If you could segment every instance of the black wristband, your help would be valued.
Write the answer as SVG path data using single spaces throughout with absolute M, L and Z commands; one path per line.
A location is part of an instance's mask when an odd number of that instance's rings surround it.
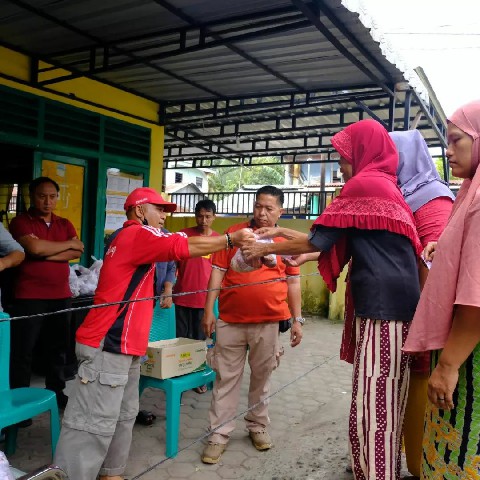
M 225 233 L 227 239 L 228 247 L 229 249 L 233 249 L 234 247 L 230 234 L 227 231 L 226 234 Z

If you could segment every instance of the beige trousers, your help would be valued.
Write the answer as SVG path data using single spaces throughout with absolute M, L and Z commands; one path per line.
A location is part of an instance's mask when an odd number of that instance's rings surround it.
M 247 413 L 245 417 L 247 429 L 251 431 L 261 431 L 270 423 L 268 412 L 268 400 L 264 400 L 269 394 L 271 373 L 277 367 L 277 354 L 279 350 L 279 331 L 278 322 L 269 322 L 257 324 L 243 324 L 227 323 L 218 318 L 216 326 L 216 343 L 214 348 L 209 350 L 209 363 L 217 374 L 213 390 L 212 400 L 209 414 L 211 430 L 218 429 L 209 436 L 209 441 L 216 443 L 226 444 L 232 431 L 235 427 L 235 420 L 231 420 L 236 416 L 245 362 L 247 355 L 251 371 L 248 398 L 248 406 L 258 405 Z
M 53 463 L 64 469 L 70 480 L 95 480 L 98 474 L 111 476 L 122 475 L 126 467 L 132 438 L 132 430 L 139 407 L 139 389 L 140 361 L 138 356 L 111 353 L 77 343 L 76 354 L 79 361 L 78 375 L 63 418 L 63 424 Z

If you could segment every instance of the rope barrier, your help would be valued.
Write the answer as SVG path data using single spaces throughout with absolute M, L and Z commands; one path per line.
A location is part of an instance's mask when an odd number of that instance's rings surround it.
M 308 274 L 294 275 L 286 277 L 249 283 L 239 284 L 218 288 L 197 290 L 197 291 L 184 292 L 168 295 L 159 295 L 148 297 L 140 298 L 100 304 L 68 308 L 52 312 L 27 315 L 5 318 L 0 318 L 0 322 L 11 321 L 16 321 L 24 319 L 37 318 L 66 313 L 107 307 L 132 303 L 139 302 L 156 300 L 162 298 L 177 297 L 201 293 L 207 293 L 213 291 L 219 291 L 250 286 L 255 286 L 274 283 L 291 279 L 315 276 L 319 276 L 318 272 Z
M 44 317 L 53 315 L 93 309 L 102 308 L 139 302 L 156 300 L 162 298 L 172 298 L 201 293 L 205 293 L 246 287 L 263 285 L 286 281 L 290 279 L 319 276 L 319 272 L 314 273 L 295 275 L 268 280 L 233 285 L 225 287 L 198 290 L 167 295 L 158 295 L 136 299 L 126 300 L 86 306 L 74 307 L 51 312 L 5 318 L 0 318 L 0 322 L 10 321 L 18 321 L 23 319 Z M 226 421 L 213 430 L 207 432 L 194 440 L 177 452 L 179 454 L 206 438 L 223 426 L 232 421 L 237 419 L 271 398 L 277 395 L 286 388 L 305 377 L 313 371 L 329 363 L 329 362 L 338 355 L 332 355 L 320 363 L 314 366 L 302 374 L 291 381 L 280 387 L 269 395 L 263 400 L 245 410 L 237 415 Z M 173 458 L 173 456 L 168 456 L 135 476 L 130 480 L 137 480 L 145 475 Z
M 206 438 L 219 429 L 230 422 L 235 420 L 244 415 L 250 411 L 278 394 L 286 388 L 295 383 L 317 369 L 329 363 L 330 361 L 339 356 L 336 354 L 329 357 L 322 362 L 314 366 L 302 374 L 291 381 L 280 387 L 269 395 L 263 400 L 259 402 L 226 421 L 214 429 L 205 433 L 188 444 L 177 452 L 177 455 Z M 135 476 L 130 480 L 137 480 L 175 457 L 171 456 L 168 456 L 148 468 Z

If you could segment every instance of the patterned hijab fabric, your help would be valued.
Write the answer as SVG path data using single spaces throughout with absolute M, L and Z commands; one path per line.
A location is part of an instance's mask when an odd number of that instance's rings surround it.
M 404 349 L 407 352 L 417 352 L 441 349 L 445 346 L 452 325 L 455 305 L 467 305 L 480 307 L 480 257 L 479 253 L 480 225 L 480 169 L 477 168 L 480 162 L 480 101 L 474 101 L 457 110 L 450 118 L 450 122 L 472 137 L 472 178 L 465 179 L 457 196 L 450 219 L 437 244 L 434 261 L 418 305 Z
M 441 197 L 448 197 L 454 200 L 455 198 L 453 194 L 445 183 L 441 180 L 429 151 L 426 143 L 418 129 L 409 131 L 395 132 L 389 133 L 396 146 L 399 154 L 399 163 L 397 172 L 398 184 L 408 205 L 414 213 L 420 208 L 433 199 Z

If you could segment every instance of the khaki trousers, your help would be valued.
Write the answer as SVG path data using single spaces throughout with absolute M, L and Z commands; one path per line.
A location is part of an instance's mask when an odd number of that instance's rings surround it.
M 269 322 L 257 324 L 243 324 L 227 323 L 218 318 L 216 326 L 216 343 L 214 348 L 209 350 L 209 363 L 217 374 L 213 390 L 213 395 L 209 414 L 210 422 L 210 430 L 218 429 L 209 436 L 209 441 L 216 443 L 226 444 L 235 426 L 235 421 L 231 419 L 236 416 L 245 362 L 247 355 L 251 371 L 248 398 L 248 408 L 262 402 L 246 414 L 245 418 L 247 429 L 251 431 L 260 431 L 266 428 L 270 421 L 268 414 L 268 400 L 264 400 L 269 394 L 271 373 L 277 367 L 277 355 L 279 348 L 279 331 L 278 322 Z
M 139 389 L 140 362 L 138 356 L 109 353 L 101 350 L 77 343 L 76 354 L 79 361 L 78 375 L 75 381 L 74 389 L 66 408 L 61 432 L 53 463 L 64 469 L 68 475 L 69 480 L 95 480 L 98 474 L 114 476 L 123 474 L 128 458 L 132 437 L 132 431 L 139 406 Z

